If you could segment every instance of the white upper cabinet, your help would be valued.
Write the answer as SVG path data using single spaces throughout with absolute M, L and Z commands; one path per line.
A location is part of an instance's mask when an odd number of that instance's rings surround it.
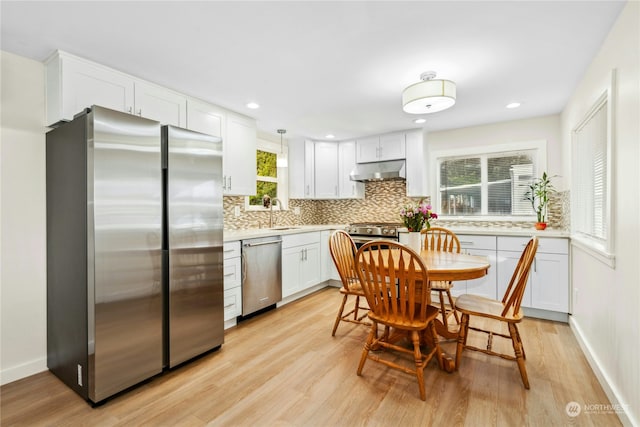
M 356 145 L 355 141 L 345 141 L 339 143 L 338 146 L 339 153 L 338 154 L 338 175 L 339 197 L 342 198 L 364 198 L 364 183 L 350 180 L 350 173 L 355 169 L 356 163 Z
M 311 199 L 315 198 L 315 188 L 314 181 L 315 177 L 314 152 L 314 142 L 310 140 L 300 141 L 289 141 L 288 153 L 289 193 L 289 198 L 294 199 Z
M 382 161 L 389 160 L 404 159 L 406 155 L 405 140 L 405 132 L 397 132 L 380 136 L 380 141 L 379 160 Z
M 120 72 L 62 52 L 58 52 L 46 61 L 46 125 L 52 125 L 60 121 L 70 121 L 80 111 L 93 105 L 98 105 L 115 110 L 138 115 L 168 124 L 186 127 L 186 97 L 176 92 L 135 78 Z
M 424 197 L 428 195 L 427 186 L 427 166 L 426 149 L 423 134 L 421 130 L 416 130 L 406 132 L 406 195 L 409 197 Z
M 314 142 L 315 171 L 315 199 L 335 199 L 339 197 L 338 174 L 338 144 L 333 142 Z
M 46 68 L 46 125 L 52 125 L 61 121 L 69 121 L 73 119 L 74 115 L 86 108 L 97 105 L 119 111 L 133 113 L 134 99 L 134 81 L 132 77 L 64 53 L 58 52 L 48 59 L 45 64 Z
M 227 138 L 223 142 L 223 193 L 226 195 L 254 195 L 256 191 L 256 166 L 257 130 L 255 120 L 235 113 L 229 112 L 227 116 L 226 131 L 227 129 Z
M 223 138 L 223 144 L 226 138 L 226 116 L 225 112 L 222 108 L 193 99 L 188 99 L 187 104 L 187 128 L 202 133 Z
M 315 198 L 315 145 L 313 141 L 309 140 L 305 140 L 304 145 L 304 177 L 303 181 L 304 185 L 304 198 Z
M 135 81 L 135 91 L 134 114 L 143 117 L 158 121 L 163 124 L 185 127 L 187 125 L 186 114 L 186 107 L 187 101 L 186 97 L 180 94 L 166 89 L 156 85 L 139 81 Z
M 357 146 L 357 162 L 362 163 L 391 160 L 404 159 L 406 155 L 405 146 L 405 136 L 404 132 L 397 132 L 395 133 L 358 139 L 356 144 Z

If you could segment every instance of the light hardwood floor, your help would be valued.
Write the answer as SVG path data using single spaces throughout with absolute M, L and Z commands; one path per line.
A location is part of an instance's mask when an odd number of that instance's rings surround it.
M 362 378 L 355 374 L 368 327 L 341 322 L 335 337 L 330 335 L 341 296 L 336 288 L 327 288 L 305 298 L 242 323 L 226 333 L 223 348 L 131 389 L 94 409 L 47 371 L 1 387 L 1 426 L 135 426 L 139 425 L 164 426 L 423 426 L 458 425 L 481 426 L 621 425 L 615 414 L 593 413 L 569 417 L 564 409 L 572 401 L 582 404 L 609 404 L 608 400 L 585 359 L 568 325 L 526 318 L 520 328 L 526 351 L 531 390 L 524 389 L 515 363 L 475 352 L 465 352 L 460 371 L 450 374 L 439 370 L 434 359 L 425 370 L 426 402 L 420 400 L 415 378 L 370 361 L 365 365 Z M 446 342 L 442 347 L 452 356 L 455 352 L 455 342 Z

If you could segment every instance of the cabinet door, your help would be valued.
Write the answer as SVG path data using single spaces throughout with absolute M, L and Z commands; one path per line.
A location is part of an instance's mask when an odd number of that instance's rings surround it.
M 123 112 L 133 112 L 134 98 L 134 80 L 130 77 L 105 67 L 98 66 L 73 57 L 60 56 L 51 60 L 47 65 L 46 71 L 47 75 L 47 123 L 52 124 L 62 120 L 72 120 L 75 114 L 86 108 L 97 105 Z
M 338 177 L 339 195 L 340 198 L 364 198 L 364 183 L 350 180 L 350 173 L 355 169 L 356 163 L 356 145 L 355 141 L 346 141 L 339 143 L 338 161 L 339 171 Z
M 521 256 L 522 252 L 502 251 L 498 251 L 498 264 L 497 268 L 498 272 L 498 295 L 501 300 L 505 293 L 515 269 Z M 531 273 L 522 300 L 521 307 L 532 307 L 531 302 Z
M 301 264 L 300 275 L 300 291 L 316 285 L 321 282 L 320 271 L 320 243 L 305 246 Z
M 530 275 L 530 280 L 529 284 L 531 297 L 531 306 L 535 308 L 560 312 L 569 313 L 568 255 L 558 254 L 538 253 L 535 258 Z
M 467 249 L 466 252 L 471 255 L 480 256 L 484 256 L 488 258 L 490 265 L 487 275 L 481 278 L 466 281 L 466 293 L 482 296 L 493 299 L 497 299 L 497 271 L 496 254 L 495 250 L 479 249 Z M 458 285 L 454 282 L 454 289 Z M 499 294 L 499 298 L 503 297 Z
M 311 199 L 315 198 L 315 155 L 314 142 L 310 140 L 305 140 L 304 147 L 305 147 L 304 151 L 305 155 L 304 160 L 304 198 Z
M 300 268 L 303 258 L 304 253 L 300 247 L 294 247 L 290 248 L 282 249 L 282 298 L 287 297 L 297 292 L 301 289 L 299 277 Z
M 426 156 L 426 149 L 423 136 L 422 131 L 412 131 L 405 134 L 406 142 L 406 195 L 410 197 L 423 197 L 428 195 L 427 186 L 427 174 L 428 170 Z
M 314 179 L 315 185 L 315 199 L 338 199 L 338 144 L 331 142 L 314 142 L 315 175 Z
M 406 154 L 405 143 L 405 136 L 404 132 L 397 132 L 399 133 L 388 134 L 380 136 L 380 141 L 378 155 L 378 159 L 381 161 L 401 159 L 405 159 Z
M 255 121 L 247 117 L 229 113 L 227 117 L 227 139 L 223 143 L 223 180 L 224 194 L 231 195 L 254 195 L 256 191 L 256 126 Z
M 163 124 L 184 127 L 186 126 L 186 97 L 179 94 L 158 86 L 138 81 L 135 81 L 135 106 L 134 114 L 143 117 L 158 121 Z
M 362 163 L 378 161 L 379 157 L 380 139 L 379 135 L 374 137 L 371 137 L 359 139 L 356 142 L 357 151 L 356 158 L 358 163 Z
M 288 172 L 289 194 L 289 199 L 304 199 L 306 187 L 305 180 L 305 145 L 304 141 L 290 141 L 288 149 Z
M 187 128 L 202 133 L 223 138 L 223 143 L 226 138 L 225 115 L 224 111 L 220 108 L 194 99 L 188 99 L 187 104 Z

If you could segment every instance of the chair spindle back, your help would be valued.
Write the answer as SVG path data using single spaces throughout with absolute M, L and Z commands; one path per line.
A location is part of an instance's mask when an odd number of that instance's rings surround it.
M 397 242 L 381 241 L 373 241 L 365 244 L 359 249 L 356 255 L 357 272 L 371 311 L 378 316 L 389 319 L 406 319 L 410 321 L 426 321 L 426 309 L 430 302 L 430 292 L 427 268 L 420 256 L 411 249 Z

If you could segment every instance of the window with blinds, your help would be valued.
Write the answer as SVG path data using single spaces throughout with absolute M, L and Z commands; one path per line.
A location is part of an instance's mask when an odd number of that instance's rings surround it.
M 572 230 L 574 234 L 587 238 L 606 251 L 608 251 L 609 227 L 609 205 L 608 182 L 609 178 L 608 155 L 609 148 L 608 113 L 608 102 L 606 92 L 596 103 L 579 126 L 573 132 L 572 181 Z
M 439 159 L 439 215 L 464 216 L 477 216 L 481 215 L 496 216 L 530 216 L 535 215 L 529 203 L 525 198 L 525 194 L 531 181 L 535 177 L 537 153 L 537 149 L 493 153 L 469 156 L 447 157 Z

